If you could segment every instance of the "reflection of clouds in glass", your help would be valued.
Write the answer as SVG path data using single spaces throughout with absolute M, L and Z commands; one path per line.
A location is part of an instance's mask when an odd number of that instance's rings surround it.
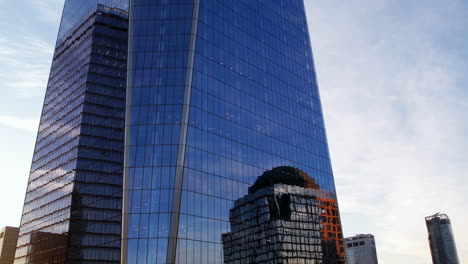
M 31 174 L 31 179 L 28 185 L 28 192 L 32 192 L 33 190 L 38 189 L 39 192 L 43 194 L 47 193 L 49 189 L 50 190 L 61 189 L 65 185 L 71 182 L 72 178 L 74 174 L 74 170 L 66 170 L 62 168 L 56 168 L 58 169 L 46 170 L 40 169 Z M 37 193 L 34 193 L 34 196 L 41 196 Z M 66 174 L 70 174 L 67 177 Z M 41 187 L 40 189 L 37 188 Z
M 229 164 L 238 162 L 257 167 L 257 172 L 286 164 L 296 167 L 300 167 L 307 171 L 312 175 L 320 175 L 317 179 L 323 187 L 329 190 L 334 190 L 333 180 L 330 179 L 331 169 L 328 158 L 328 152 L 325 148 L 322 152 L 324 156 L 314 154 L 313 158 L 306 152 L 276 139 L 270 138 L 265 135 L 256 135 L 253 131 L 243 127 L 238 128 L 240 131 L 233 133 L 233 138 L 228 137 L 231 133 L 224 134 L 219 131 L 223 131 L 221 127 L 235 127 L 235 124 L 223 123 L 227 119 L 221 119 L 206 112 L 194 108 L 190 111 L 193 116 L 192 120 L 207 120 L 214 119 L 214 121 L 202 121 L 196 124 L 197 128 L 190 127 L 189 132 L 188 145 L 210 153 L 211 154 L 205 154 L 210 161 L 206 164 L 202 162 L 202 170 L 205 170 L 208 163 L 211 164 L 212 170 L 221 170 L 220 173 L 212 172 L 219 175 L 232 175 L 237 177 L 241 176 L 235 171 L 241 171 Z M 323 143 L 313 141 L 317 146 L 311 146 L 309 151 L 319 150 L 318 146 L 327 146 Z M 204 161 L 206 159 L 198 153 L 193 153 L 195 159 Z M 222 171 L 227 167 L 228 171 Z M 246 116 L 247 119 L 252 118 Z M 244 174 L 244 177 L 249 174 Z
M 226 140 L 214 135 L 202 136 L 203 131 L 197 129 L 191 128 L 192 135 L 189 134 L 188 145 L 205 150 L 206 152 L 195 149 L 188 148 L 186 161 L 186 165 L 191 168 L 201 167 L 200 169 L 209 173 L 241 181 L 245 183 L 253 183 L 258 175 L 266 169 L 271 169 L 283 165 L 287 165 L 301 168 L 310 175 L 314 175 L 317 181 L 320 182 L 324 189 L 333 190 L 333 181 L 325 174 L 280 157 L 275 155 L 269 155 L 252 148 L 243 148 L 238 146 L 234 141 Z M 219 155 L 213 154 L 213 150 L 223 154 Z
M 126 62 L 126 15 L 100 7 L 99 12 L 89 17 L 84 25 L 81 18 L 79 29 L 62 42 L 58 41 L 45 98 L 27 190 L 16 257 L 18 262 L 28 261 L 38 255 L 44 250 L 48 250 L 48 259 L 54 259 L 72 256 L 79 258 L 83 257 L 92 262 L 96 256 L 112 262 L 119 258 L 120 218 L 121 214 L 123 142 Z M 43 248 L 28 245 L 30 237 L 38 233 L 35 231 L 62 234 L 66 236 L 66 254 Z M 96 254 L 84 256 L 80 250 L 81 246 L 92 247 Z

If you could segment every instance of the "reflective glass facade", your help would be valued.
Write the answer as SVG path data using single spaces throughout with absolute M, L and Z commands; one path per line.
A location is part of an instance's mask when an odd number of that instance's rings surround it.
M 57 46 L 62 40 L 62 38 L 67 37 L 69 32 L 72 28 L 80 26 L 85 18 L 89 16 L 94 11 L 97 4 L 100 4 L 107 7 L 119 9 L 124 11 L 128 11 L 128 0 L 66 0 L 64 6 L 61 22 L 58 35 L 58 39 Z
M 433 262 L 433 264 L 459 264 L 458 255 L 456 245 L 454 238 L 450 220 L 447 215 L 438 213 L 434 215 L 426 217 L 426 223 L 428 232 L 428 236 L 431 253 Z
M 56 47 L 39 127 L 23 211 L 15 259 L 16 264 L 29 263 L 33 264 L 44 263 L 120 263 L 121 210 L 125 104 L 128 37 L 128 14 L 124 11 L 95 4 L 89 14 L 81 19 L 77 25 L 69 29 Z M 66 1 L 66 7 L 73 3 L 81 1 Z
M 230 231 L 229 212 L 236 200 L 247 194 L 249 186 L 265 171 L 280 166 L 297 167 L 312 177 L 320 189 L 329 213 L 325 212 L 322 238 L 328 241 L 333 255 L 343 260 L 342 236 L 333 178 L 304 7 L 302 0 L 225 0 L 221 1 L 199 0 L 130 0 L 130 37 L 124 181 L 124 215 L 122 259 L 124 263 L 223 263 L 222 234 Z

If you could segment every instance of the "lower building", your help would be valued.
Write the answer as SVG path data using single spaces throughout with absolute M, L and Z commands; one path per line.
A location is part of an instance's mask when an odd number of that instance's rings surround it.
M 446 214 L 436 214 L 425 218 L 428 231 L 428 236 L 432 258 L 434 264 L 459 264 L 459 261 L 457 251 L 450 220 Z
M 2 228 L 0 231 L 0 264 L 13 264 L 15 255 L 16 245 L 18 238 L 19 228 L 13 227 L 7 227 L 9 226 Z
M 263 174 L 249 190 L 249 194 L 235 201 L 234 207 L 230 211 L 231 232 L 222 235 L 224 251 L 224 264 L 231 264 L 239 263 L 248 264 L 293 263 L 316 264 L 331 264 L 344 263 L 344 254 L 342 243 L 341 228 L 337 213 L 336 218 L 329 216 L 334 210 L 329 207 L 337 204 L 321 198 L 325 195 L 308 175 L 297 169 L 290 167 L 278 167 Z M 336 225 L 340 232 L 334 232 Z
M 345 245 L 347 261 L 347 264 L 378 264 L 378 261 L 374 236 L 370 234 L 360 234 L 352 237 L 345 238 Z

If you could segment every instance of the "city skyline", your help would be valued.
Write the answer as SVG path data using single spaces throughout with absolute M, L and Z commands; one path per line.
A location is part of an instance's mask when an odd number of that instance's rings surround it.
M 465 81 L 456 75 L 459 68 L 466 65 L 457 65 L 464 55 L 456 48 L 466 41 L 453 35 L 463 32 L 453 21 L 464 22 L 459 13 L 467 10 L 465 4 L 459 3 L 443 6 L 417 8 L 409 3 L 407 11 L 394 15 L 403 20 L 395 26 L 390 26 L 391 17 L 382 9 L 400 10 L 384 1 L 377 3 L 365 2 L 365 8 L 357 9 L 347 5 L 337 8 L 331 8 L 336 2 L 319 2 L 316 6 L 306 0 L 312 39 L 325 111 L 335 173 L 346 234 L 369 232 L 379 237 L 378 252 L 383 262 L 398 259 L 398 255 L 417 259 L 411 263 L 424 263 L 430 254 L 425 238 L 424 227 L 420 219 L 430 212 L 439 210 L 449 213 L 456 230 L 467 232 L 461 225 L 467 218 L 460 208 L 466 200 L 466 182 L 459 178 L 462 174 L 461 155 L 453 156 L 460 147 L 453 142 L 462 142 L 461 132 L 465 130 L 462 113 L 466 106 L 459 103 L 453 96 L 467 96 L 457 90 Z M 11 141 L 17 143 L 15 151 L 4 158 L 5 168 L 1 180 L 7 182 L 7 186 L 20 186 L 14 189 L 21 195 L 12 194 L 7 197 L 19 197 L 21 203 L 29 167 L 32 144 L 37 125 L 39 99 L 45 86 L 36 85 L 34 75 L 10 85 L 15 89 L 7 92 L 18 94 L 20 109 L 1 111 L 6 114 L 1 118 L 2 132 L 11 133 Z M 50 41 L 43 36 L 55 36 L 57 31 L 50 33 L 53 23 L 44 22 L 43 28 L 48 28 L 38 41 L 30 40 L 24 56 L 33 59 L 36 54 L 43 57 L 42 63 L 33 61 L 26 65 L 29 74 L 33 75 L 41 71 L 40 65 L 50 65 Z M 392 229 L 383 227 L 396 221 L 390 217 L 401 209 L 410 216 L 410 227 Z M 384 251 L 392 245 L 390 235 L 398 236 L 413 229 L 417 232 L 403 245 L 396 245 L 397 253 Z M 35 9 L 48 11 L 42 14 L 60 13 L 60 1 L 35 4 Z M 10 35 L 2 35 L 1 44 L 6 47 L 1 54 L 1 64 L 7 63 L 12 49 L 8 42 Z M 449 191 L 445 201 L 438 201 L 436 184 Z M 372 17 L 384 32 L 369 30 L 367 26 Z M 16 179 L 24 179 L 21 183 L 10 184 L 4 175 L 14 175 Z M 452 19 L 433 28 L 431 21 L 442 21 L 450 13 Z M 447 47 L 439 47 L 447 36 L 454 41 Z M 348 96 L 361 99 L 362 104 L 356 104 L 347 100 Z M 412 60 L 408 62 L 399 57 L 394 58 L 393 54 L 403 54 Z M 399 74 L 389 74 L 398 79 L 398 83 L 386 76 L 392 69 Z M 351 55 L 344 68 L 339 62 L 347 55 Z M 378 215 L 378 207 L 387 207 L 389 212 Z M 466 250 L 462 246 L 459 250 L 461 262 L 466 254 Z M 401 46 L 395 45 L 404 35 L 408 40 Z M 358 188 L 352 182 L 360 178 L 365 179 Z M 376 110 L 369 113 L 361 109 L 362 105 L 371 106 L 366 108 Z M 412 252 L 405 250 L 410 245 L 416 245 L 416 251 Z M 447 145 L 453 148 L 450 157 L 445 150 Z M 361 72 L 351 70 L 350 64 L 356 66 Z M 13 225 L 15 220 L 9 220 L 3 225 Z M 39 23 L 51 17 L 38 17 Z M 417 67 L 406 74 L 404 70 L 411 69 L 416 63 Z M 400 31 L 395 30 L 406 24 L 410 25 Z M 332 75 L 342 73 L 339 81 Z M 383 15 L 373 15 L 373 11 L 381 11 Z M 365 209 L 364 215 L 359 215 L 359 209 Z M 386 89 L 394 84 L 399 89 Z M 440 86 L 449 93 L 440 93 Z M 14 165 L 18 170 L 6 170 Z M 365 64 L 381 66 L 370 68 Z M 17 212 L 11 219 L 20 217 Z M 457 238 L 460 245 L 464 238 Z M 411 12 L 417 15 L 409 19 Z M 436 176 L 448 180 L 442 182 Z M 354 141 L 364 142 L 358 146 Z M 44 72 L 38 75 L 44 79 Z M 408 95 L 405 101 L 401 95 Z M 442 39 L 434 40 L 433 35 Z M 7 130 L 7 126 L 17 127 Z M 415 214 L 409 210 L 417 209 Z M 425 44 L 419 47 L 423 40 Z

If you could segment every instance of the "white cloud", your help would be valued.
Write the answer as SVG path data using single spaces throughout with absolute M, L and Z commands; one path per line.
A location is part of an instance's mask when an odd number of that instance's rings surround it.
M 19 96 L 41 96 L 46 87 L 50 68 L 44 65 L 40 65 L 24 64 L 22 70 L 13 74 L 11 79 L 6 85 L 6 86 L 15 90 Z
M 43 95 L 49 74 L 50 66 L 43 63 L 46 61 L 50 61 L 54 50 L 53 46 L 37 38 L 30 36 L 23 36 L 15 38 L 15 37 L 10 38 L 0 37 L 0 64 L 1 66 L 0 77 L 3 81 L 4 88 L 13 89 L 17 95 L 24 96 L 38 96 Z
M 43 0 L 39 1 L 35 0 L 28 0 L 29 3 L 33 8 L 35 10 L 38 17 L 40 19 L 43 21 L 48 22 L 54 25 L 58 24 L 60 21 L 61 13 L 62 9 L 59 7 L 63 7 L 64 0 Z
M 373 233 L 377 238 L 379 263 L 429 263 L 430 259 L 424 216 L 440 211 L 447 213 L 452 220 L 458 247 L 461 263 L 467 262 L 468 239 L 464 235 L 468 230 L 463 223 L 468 221 L 468 215 L 465 211 L 468 191 L 468 179 L 463 175 L 468 168 L 466 156 L 468 127 L 463 121 L 468 108 L 463 88 L 458 85 L 466 70 L 449 49 L 440 44 L 436 38 L 440 35 L 450 35 L 454 21 L 447 21 L 447 13 L 456 19 L 467 10 L 456 4 L 425 4 L 421 6 L 400 1 L 310 1 L 306 0 L 310 26 L 329 139 L 345 233 L 351 235 L 358 233 Z
M 6 126 L 12 128 L 24 130 L 32 132 L 37 132 L 38 127 L 39 123 L 39 120 L 33 119 L 23 119 L 18 117 L 12 116 L 6 116 L 0 115 L 0 125 Z
M 22 36 L 18 36 L 0 37 L 0 60 L 6 60 L 13 59 L 9 56 L 20 56 L 26 58 L 34 59 L 40 56 L 45 56 L 43 55 L 52 56 L 54 49 L 54 47 L 40 39 L 32 35 Z

